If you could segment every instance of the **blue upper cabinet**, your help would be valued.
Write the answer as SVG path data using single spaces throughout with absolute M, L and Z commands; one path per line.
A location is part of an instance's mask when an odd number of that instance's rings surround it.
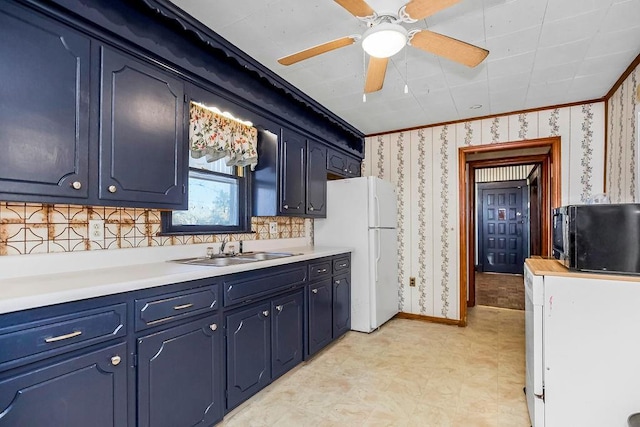
M 184 91 L 183 81 L 162 70 L 102 45 L 101 51 L 100 165 L 99 194 L 100 200 L 113 200 L 136 206 L 186 207 L 186 193 L 183 173 L 185 169 L 184 161 L 187 142 L 185 138 Z
M 88 196 L 88 175 L 90 39 L 53 20 L 26 10 L 7 2 L 0 2 L 0 26 L 2 33 L 0 42 L 0 130 L 0 199 L 50 201 L 53 196 L 75 199 L 77 203 Z

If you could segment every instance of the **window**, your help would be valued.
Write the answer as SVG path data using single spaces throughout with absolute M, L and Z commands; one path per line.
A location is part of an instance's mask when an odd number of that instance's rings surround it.
M 248 200 L 250 180 L 247 167 L 227 166 L 224 158 L 211 163 L 206 162 L 205 158 L 195 159 L 190 156 L 189 169 L 188 192 L 188 210 L 183 211 L 163 212 L 162 217 L 162 227 L 163 233 L 172 234 L 201 234 L 250 232 L 250 204 Z

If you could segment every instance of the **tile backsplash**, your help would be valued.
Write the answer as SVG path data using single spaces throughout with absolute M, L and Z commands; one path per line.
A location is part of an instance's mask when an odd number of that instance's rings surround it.
M 307 226 L 305 218 L 289 217 L 252 217 L 251 222 L 252 233 L 240 234 L 159 236 L 161 219 L 160 210 L 148 209 L 120 208 L 5 202 L 0 202 L 0 255 L 10 255 L 111 249 L 208 243 L 220 242 L 225 237 L 230 241 L 275 239 L 305 237 Z M 88 220 L 104 220 L 104 238 L 96 242 L 89 239 Z M 272 236 L 269 232 L 269 222 L 278 222 L 278 233 Z

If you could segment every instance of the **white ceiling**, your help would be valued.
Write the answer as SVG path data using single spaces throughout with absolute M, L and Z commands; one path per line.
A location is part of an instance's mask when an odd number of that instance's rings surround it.
M 462 0 L 457 4 L 415 24 L 404 24 L 407 29 L 426 28 L 488 49 L 490 53 L 484 62 L 472 69 L 408 46 L 391 58 L 383 89 L 369 95 L 363 104 L 364 68 L 360 42 L 287 67 L 275 62 L 278 58 L 327 41 L 366 31 L 366 25 L 332 0 L 171 0 L 177 5 L 364 133 L 369 134 L 475 117 L 600 98 L 606 94 L 640 51 L 640 0 Z M 374 10 L 399 10 L 405 0 L 367 0 Z M 405 78 L 408 82 L 409 94 L 404 93 Z M 469 109 L 475 105 L 483 105 L 477 109 Z

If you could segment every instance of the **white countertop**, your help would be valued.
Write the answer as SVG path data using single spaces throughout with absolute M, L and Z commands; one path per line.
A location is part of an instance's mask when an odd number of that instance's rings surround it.
M 0 274 L 0 314 L 38 307 L 108 295 L 194 280 L 219 276 L 281 265 L 349 252 L 352 248 L 323 247 L 311 246 L 279 247 L 267 249 L 252 248 L 251 250 L 269 250 L 299 254 L 289 257 L 222 267 L 179 264 L 165 260 L 204 255 L 203 248 L 198 248 L 198 252 L 194 252 L 195 248 L 176 248 L 172 250 L 155 251 L 157 255 L 154 260 L 153 250 L 162 248 L 147 248 L 144 254 L 138 249 L 110 251 L 91 251 L 74 254 L 47 254 L 50 258 L 44 261 L 52 268 L 36 268 L 37 256 L 1 257 L 14 259 L 0 259 L 0 269 L 5 277 Z M 16 258 L 30 258 L 33 263 L 30 270 L 36 274 L 8 274 L 10 262 L 25 263 L 26 260 Z M 141 255 L 139 263 L 132 262 L 132 255 Z M 52 261 L 53 255 L 65 255 Z M 103 268 L 94 268 L 97 264 Z M 179 253 L 176 249 L 183 249 Z

